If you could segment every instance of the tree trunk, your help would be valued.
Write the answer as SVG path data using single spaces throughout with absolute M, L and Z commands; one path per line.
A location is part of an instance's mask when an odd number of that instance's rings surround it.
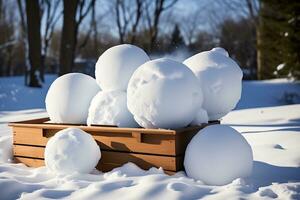
M 76 13 L 78 2 L 78 0 L 64 0 L 63 5 L 64 3 L 64 9 L 63 14 L 64 12 L 63 23 L 63 27 L 61 40 L 60 57 L 59 61 L 60 63 L 59 75 L 62 75 L 71 72 L 74 62 L 75 47 L 76 37 Z
M 30 79 L 29 86 L 32 87 L 41 87 L 37 75 L 38 70 L 41 68 L 41 44 L 40 23 L 40 14 L 39 1 L 37 0 L 26 0 L 27 25 L 29 49 L 29 59 L 31 67 L 30 70 Z
M 258 25 L 256 28 L 256 42 L 257 58 L 257 78 L 258 80 L 262 80 L 263 76 L 262 78 L 262 60 L 261 43 L 261 37 L 260 28 Z

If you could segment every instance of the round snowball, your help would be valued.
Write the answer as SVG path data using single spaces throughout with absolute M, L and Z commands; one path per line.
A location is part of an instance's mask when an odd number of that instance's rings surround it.
M 141 65 L 150 60 L 149 59 L 148 55 L 140 48 L 136 46 L 128 44 L 121 44 L 123 45 L 118 45 L 110 48 L 103 53 L 99 58 L 96 64 L 96 70 L 95 72 L 96 76 L 96 80 L 103 90 L 122 90 L 126 91 L 129 80 L 134 71 Z
M 196 116 L 197 110 L 201 107 L 202 99 L 201 87 L 199 89 L 199 82 L 191 70 L 181 63 L 168 59 L 155 59 L 144 64 L 135 71 L 129 82 L 127 93 L 128 102 L 127 103 L 129 111 L 133 114 L 135 119 L 142 127 L 149 128 L 171 128 L 173 129 L 188 126 Z
M 91 102 L 87 123 L 89 125 L 93 124 L 104 125 L 115 125 L 121 127 L 136 127 L 139 125 L 135 121 L 132 114 L 128 111 L 127 104 L 127 96 L 125 92 L 121 91 L 101 91 L 95 96 Z
M 185 60 L 183 63 L 189 67 L 195 74 L 200 81 L 204 97 L 203 107 L 208 113 L 209 120 L 217 120 L 224 116 L 233 109 L 234 109 L 239 100 L 241 96 L 242 86 L 242 78 L 243 74 L 240 68 L 235 61 L 228 57 L 227 51 L 222 48 L 218 47 L 213 49 L 210 51 L 205 51 L 195 55 Z
M 51 121 L 55 123 L 83 124 L 86 123 L 90 102 L 100 89 L 99 85 L 96 82 L 93 78 L 87 75 L 79 73 L 70 73 L 57 78 L 54 82 L 53 82 L 48 91 L 45 102 L 47 111 Z
M 188 145 L 185 153 L 184 166 L 188 176 L 197 180 L 200 180 L 209 185 L 225 185 L 237 178 L 246 177 L 251 174 L 253 162 L 253 156 L 251 147 L 240 133 L 228 126 L 222 125 L 212 125 L 203 129 L 196 134 Z
M 67 128 L 56 133 L 47 143 L 44 154 L 46 167 L 53 172 L 57 174 L 71 174 L 75 172 L 78 173 L 89 173 L 94 169 L 101 157 L 100 147 L 97 144 L 91 135 L 77 128 Z

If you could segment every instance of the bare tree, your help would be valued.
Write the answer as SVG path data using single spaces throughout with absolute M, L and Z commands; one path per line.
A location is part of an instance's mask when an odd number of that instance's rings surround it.
M 116 17 L 115 17 L 118 30 L 119 38 L 119 43 L 124 43 L 127 37 L 128 39 L 130 33 L 131 35 L 129 42 L 134 43 L 136 39 L 136 34 L 137 30 L 143 11 L 143 1 L 141 0 L 135 0 L 135 4 L 133 6 L 132 1 L 120 0 L 115 0 L 114 9 Z
M 39 1 L 37 0 L 26 0 L 27 32 L 28 32 L 27 37 L 28 37 L 29 51 L 29 59 L 31 67 L 30 70 L 30 77 L 29 86 L 32 87 L 39 87 L 41 86 L 38 79 L 37 75 L 41 66 L 41 48 L 40 19 L 40 14 Z
M 44 35 L 43 34 L 42 41 L 42 66 L 40 72 L 40 78 L 44 83 L 44 76 L 45 64 L 49 46 L 51 38 L 52 38 L 53 34 L 53 32 L 58 21 L 62 15 L 62 11 L 58 10 L 60 5 L 61 0 L 52 0 L 54 1 L 46 0 L 42 0 L 41 3 L 41 8 L 42 18 L 44 18 L 45 24 L 46 25 L 42 26 Z
M 158 29 L 161 16 L 162 13 L 175 5 L 175 3 L 179 0 L 156 0 L 154 1 L 150 0 L 145 4 L 146 18 L 150 36 L 150 46 L 149 50 L 152 51 L 153 51 L 156 45 L 157 38 L 158 34 Z M 154 2 L 154 6 L 153 4 Z
M 60 66 L 59 75 L 62 75 L 71 72 L 74 62 L 77 44 L 77 38 L 79 27 L 84 19 L 92 9 L 95 4 L 95 0 L 86 1 L 84 0 L 64 0 L 64 11 L 63 28 L 61 40 L 60 57 Z
M 28 85 L 29 81 L 28 76 L 28 71 L 29 71 L 31 67 L 30 68 L 29 55 L 29 50 L 27 36 L 27 26 L 25 17 L 26 17 L 25 13 L 25 9 L 23 5 L 23 1 L 19 0 L 17 0 L 18 9 L 20 17 L 21 31 L 21 37 L 22 39 L 25 52 L 24 51 L 25 59 L 24 57 L 25 62 L 24 69 L 25 74 L 25 78 L 24 81 L 25 85 Z
M 263 78 L 261 77 L 262 65 L 262 56 L 260 47 L 262 42 L 260 30 L 259 25 L 260 27 L 260 10 L 261 4 L 260 6 L 260 1 L 256 0 L 219 0 L 218 3 L 226 7 L 230 10 L 234 12 L 235 15 L 239 15 L 242 17 L 250 19 L 254 26 L 255 26 L 256 32 L 256 42 L 257 58 L 256 56 L 257 62 L 257 78 L 259 79 Z

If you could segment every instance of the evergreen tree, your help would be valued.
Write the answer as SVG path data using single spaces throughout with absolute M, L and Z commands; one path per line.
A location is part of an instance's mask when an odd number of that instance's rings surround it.
M 169 50 L 172 51 L 173 51 L 180 48 L 185 47 L 184 39 L 183 38 L 178 25 L 176 24 L 172 33 L 171 40 L 169 47 Z
M 261 0 L 260 21 L 259 27 L 261 35 L 261 41 L 258 47 L 261 51 L 261 58 L 262 68 L 260 74 L 261 78 L 264 79 L 272 78 L 276 75 L 284 76 L 289 75 L 299 79 L 300 77 L 299 73 L 300 69 L 300 41 L 299 25 L 300 17 L 300 2 L 290 0 L 286 1 L 282 0 Z M 283 69 L 277 69 L 278 64 L 284 64 Z

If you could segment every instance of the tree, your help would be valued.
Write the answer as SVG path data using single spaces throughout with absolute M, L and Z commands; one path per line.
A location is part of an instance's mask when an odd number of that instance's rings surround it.
M 83 20 L 91 10 L 95 4 L 95 0 L 90 0 L 89 2 L 84 0 L 64 0 L 63 2 L 64 10 L 63 25 L 61 41 L 60 56 L 59 63 L 60 66 L 59 71 L 59 75 L 62 75 L 71 72 L 74 62 L 77 44 L 77 38 L 79 27 Z
M 78 0 L 64 0 L 63 2 L 64 6 L 63 17 L 63 24 L 61 42 L 60 53 L 60 57 L 59 61 L 60 65 L 59 70 L 59 75 L 62 75 L 71 72 L 74 59 L 75 44 L 76 38 L 76 9 L 77 11 Z
M 24 81 L 25 85 L 29 85 L 28 72 L 30 69 L 29 54 L 29 50 L 27 36 L 27 27 L 25 17 L 25 10 L 23 5 L 23 1 L 19 0 L 17 0 L 18 9 L 20 17 L 21 34 L 19 35 L 21 36 L 24 48 L 24 61 L 25 59 L 24 67 L 25 77 Z
M 15 19 L 13 14 L 14 10 L 14 8 L 6 2 L 4 2 L 0 0 L 0 76 L 10 76 L 12 73 L 12 63 L 14 60 L 13 55 L 14 57 L 15 50 L 14 45 L 17 43 L 15 31 L 16 31 L 15 25 L 14 23 Z
M 219 45 L 227 50 L 230 54 L 230 56 L 234 58 L 242 68 L 248 69 L 250 73 L 248 78 L 256 79 L 256 70 L 255 72 L 256 66 L 256 43 L 255 26 L 249 20 L 251 19 L 241 19 L 239 20 L 227 19 L 222 23 L 220 25 L 220 41 Z
M 52 38 L 55 27 L 63 12 L 59 10 L 60 2 L 62 1 L 58 0 L 52 0 L 54 1 L 46 0 L 42 0 L 41 3 L 41 13 L 42 17 L 40 18 L 44 18 L 45 24 L 46 25 L 42 26 L 44 35 L 42 38 L 42 47 L 41 58 L 42 56 L 41 63 L 40 78 L 43 83 L 44 81 L 44 72 L 46 67 L 45 65 L 48 52 L 49 45 Z
M 145 5 L 146 20 L 147 22 L 149 33 L 150 38 L 149 41 L 150 45 L 149 50 L 151 53 L 155 48 L 157 44 L 158 29 L 161 16 L 162 13 L 175 5 L 175 3 L 179 0 L 169 0 L 171 1 L 165 0 L 154 0 L 156 1 L 149 0 Z M 154 5 L 152 4 L 154 1 Z
M 141 0 L 135 0 L 133 5 L 133 1 L 123 0 L 115 0 L 114 5 L 115 16 L 117 28 L 118 30 L 119 39 L 119 43 L 124 43 L 126 39 L 129 43 L 134 43 L 136 39 L 136 36 L 137 28 L 140 22 L 141 17 L 143 13 L 143 1 Z
M 300 3 L 295 1 L 288 1 L 288 2 L 281 0 L 275 2 L 270 0 L 262 0 L 261 3 L 260 22 L 261 21 L 259 29 L 260 29 L 262 40 L 261 42 L 263 67 L 262 74 L 263 78 L 271 78 L 275 75 L 284 76 L 288 76 L 300 79 L 300 43 L 299 45 L 300 37 L 300 30 L 299 26 L 300 22 L 300 12 L 299 14 Z M 276 68 L 280 63 L 283 68 L 279 67 L 279 69 Z
M 40 14 L 39 1 L 37 0 L 26 0 L 26 9 L 27 23 L 28 35 L 27 33 L 29 48 L 29 59 L 31 67 L 30 70 L 30 77 L 29 86 L 32 87 L 41 87 L 39 80 L 37 75 L 41 66 L 41 44 L 40 23 Z
M 172 34 L 171 39 L 169 46 L 169 50 L 174 51 L 176 49 L 177 49 L 181 48 L 185 46 L 184 40 L 181 34 L 178 24 L 175 24 Z

